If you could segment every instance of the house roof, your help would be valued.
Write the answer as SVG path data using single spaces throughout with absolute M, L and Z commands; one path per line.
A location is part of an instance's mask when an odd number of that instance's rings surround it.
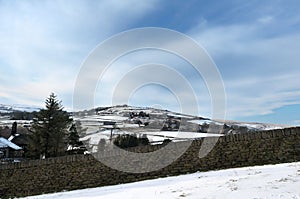
M 19 146 L 26 145 L 28 144 L 28 136 L 24 134 L 20 134 L 20 135 L 13 137 L 10 141 L 15 144 Z
M 7 148 L 7 147 L 17 150 L 21 150 L 22 148 L 8 140 L 2 137 L 0 137 L 0 149 L 3 148 Z

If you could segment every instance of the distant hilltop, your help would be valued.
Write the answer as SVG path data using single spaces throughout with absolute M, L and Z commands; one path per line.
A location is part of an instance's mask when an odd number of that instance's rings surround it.
M 0 104 L 0 113 L 11 113 L 16 111 L 29 112 L 39 111 L 42 108 L 40 107 L 35 106 L 23 105 L 18 104 L 10 105 Z
M 203 131 L 206 126 L 211 124 L 223 126 L 225 134 L 230 133 L 246 132 L 251 131 L 256 131 L 287 128 L 288 126 L 277 124 L 273 124 L 254 122 L 246 122 L 226 120 L 225 121 L 207 118 L 208 117 L 195 116 L 187 114 L 179 113 L 161 109 L 149 107 L 139 107 L 124 105 L 115 105 L 117 106 L 99 107 L 94 109 L 83 111 L 76 112 L 74 116 L 76 116 L 86 121 L 99 123 L 101 121 L 106 120 L 114 122 L 125 123 L 132 123 L 133 121 L 137 121 L 137 123 L 143 123 L 145 122 L 151 126 L 151 124 L 165 124 L 170 123 L 168 128 L 171 128 L 173 126 L 180 126 L 180 125 L 174 125 L 177 123 L 181 123 L 181 128 L 182 128 L 182 122 L 185 121 L 186 125 L 190 127 L 194 125 L 199 131 Z M 144 117 L 146 113 L 148 117 Z M 201 129 L 199 130 L 199 126 Z

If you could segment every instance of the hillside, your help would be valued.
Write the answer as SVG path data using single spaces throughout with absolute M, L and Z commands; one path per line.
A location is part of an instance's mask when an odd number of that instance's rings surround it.
M 74 113 L 74 119 L 80 121 L 82 126 L 86 131 L 81 140 L 90 142 L 88 143 L 95 146 L 99 143 L 100 139 L 108 140 L 120 134 L 134 134 L 138 136 L 146 135 L 149 139 L 151 143 L 160 143 L 166 139 L 177 141 L 191 139 L 196 139 L 204 137 L 209 137 L 222 136 L 228 134 L 234 134 L 261 131 L 274 129 L 285 128 L 286 126 L 261 123 L 251 123 L 232 121 L 226 121 L 214 120 L 200 116 L 195 116 L 159 109 L 147 107 L 138 107 L 123 105 L 118 106 L 104 107 L 100 107 L 93 110 L 85 111 Z

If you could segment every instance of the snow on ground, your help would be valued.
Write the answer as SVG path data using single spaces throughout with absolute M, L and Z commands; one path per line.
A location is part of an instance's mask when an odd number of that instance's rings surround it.
M 172 138 L 191 139 L 207 137 L 217 137 L 224 136 L 221 134 L 203 133 L 188 132 L 180 131 L 160 131 L 156 132 L 143 132 L 143 134 L 155 136 L 159 136 L 163 137 Z
M 190 119 L 195 118 L 193 116 L 183 115 L 185 114 L 173 113 L 169 113 L 166 115 L 173 117 L 185 118 Z
M 163 141 L 163 140 L 168 138 L 172 140 L 172 139 L 176 138 L 177 139 L 192 139 L 208 137 L 218 137 L 223 136 L 222 134 L 202 133 L 189 132 L 179 131 L 155 131 L 147 132 L 145 131 L 139 134 L 147 135 L 150 141 L 158 142 Z M 94 128 L 94 132 L 88 134 L 84 137 L 80 139 L 81 141 L 90 139 L 90 144 L 97 145 L 102 138 L 107 140 L 109 139 L 111 134 L 111 130 L 97 130 L 97 128 Z M 136 132 L 125 131 L 123 130 L 114 129 L 113 131 L 113 135 L 115 136 L 121 134 L 135 134 Z
M 213 120 L 209 120 L 203 119 L 205 120 L 189 120 L 188 122 L 196 124 L 202 125 L 205 123 L 209 124 L 213 123 L 219 125 L 223 125 L 224 123 L 231 126 L 234 125 L 239 126 L 243 127 L 242 126 L 246 127 L 250 129 L 261 130 L 268 130 L 277 129 L 281 129 L 289 127 L 289 126 L 284 125 L 272 124 L 263 123 L 247 122 L 226 121 Z
M 203 125 L 205 123 L 209 124 L 213 122 L 210 120 L 189 120 L 188 122 L 196 124 Z M 219 122 L 218 124 L 220 124 Z
M 0 119 L 0 126 L 7 126 L 11 127 L 14 122 L 17 122 L 19 126 L 20 125 L 31 125 L 32 121 L 33 120 L 10 120 L 9 118 L 5 117 L 1 118 Z
M 101 120 L 117 121 L 121 121 L 126 120 L 129 118 L 127 117 L 112 115 L 104 115 L 102 116 L 98 116 L 97 118 Z
M 279 125 L 268 124 L 254 123 L 242 123 L 237 125 L 244 126 L 245 126 L 251 129 L 251 128 L 256 129 L 262 130 L 266 130 L 281 129 L 286 128 L 289 126 Z
M 115 115 L 90 115 L 90 116 L 80 119 L 80 121 L 121 121 L 126 120 L 129 118 L 127 117 Z
M 183 198 L 192 199 L 211 199 L 216 198 L 229 199 L 233 198 L 254 199 L 265 199 L 269 198 L 278 199 L 284 199 L 288 198 L 295 199 L 300 199 L 300 162 L 294 163 L 249 167 L 216 171 L 202 172 L 174 177 L 170 177 L 118 185 L 72 191 L 29 197 L 27 199 L 48 199 L 52 198 L 69 199 L 100 199 L 104 198 L 115 199 L 133 199 L 137 198 L 150 199 L 154 198 L 163 199 Z
M 223 123 L 225 122 L 227 125 L 231 125 L 244 126 L 251 129 L 261 130 L 265 130 L 280 129 L 292 127 L 287 125 L 273 124 L 266 123 L 250 122 L 246 122 L 234 121 L 228 120 L 224 121 L 214 120 L 215 121 Z

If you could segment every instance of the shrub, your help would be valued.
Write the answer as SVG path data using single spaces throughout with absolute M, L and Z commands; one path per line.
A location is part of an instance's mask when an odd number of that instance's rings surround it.
M 141 145 L 147 145 L 149 144 L 149 140 L 146 135 L 142 135 L 142 137 L 138 138 L 136 134 L 132 135 L 128 134 L 122 134 L 124 135 L 119 135 L 114 139 L 113 143 L 117 146 L 121 148 L 125 148 L 134 147 Z

